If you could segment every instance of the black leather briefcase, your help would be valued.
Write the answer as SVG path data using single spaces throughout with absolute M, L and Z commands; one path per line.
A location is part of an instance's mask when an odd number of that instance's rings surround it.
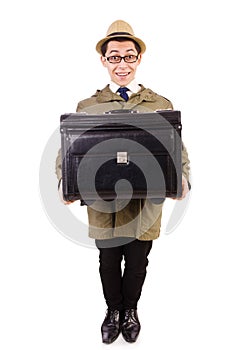
M 131 110 L 117 110 L 101 114 L 95 114 L 77 113 L 65 114 L 60 117 L 60 123 L 62 151 L 62 173 L 63 197 L 67 201 L 80 199 L 85 201 L 102 199 L 106 200 L 138 198 L 150 198 L 158 201 L 166 197 L 179 198 L 182 192 L 181 183 L 182 172 L 181 151 L 181 111 L 166 110 L 146 113 L 141 113 Z

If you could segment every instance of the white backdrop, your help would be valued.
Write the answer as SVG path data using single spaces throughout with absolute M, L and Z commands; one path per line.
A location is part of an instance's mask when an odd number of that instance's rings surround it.
M 182 110 L 183 126 L 183 136 L 191 160 L 193 189 L 188 209 L 182 221 L 171 235 L 164 234 L 154 243 L 139 309 L 142 331 L 137 343 L 131 348 L 169 350 L 217 348 L 230 350 L 232 345 L 231 335 L 232 291 L 230 280 L 232 263 L 231 248 L 231 175 L 230 171 L 231 129 L 229 122 L 231 118 L 231 23 L 229 1 L 194 1 L 172 0 L 137 2 L 87 1 L 81 2 L 69 0 L 11 1 L 2 1 L 0 8 L 1 50 L 1 196 L 2 202 L 0 248 L 0 327 L 1 331 L 0 344 L 1 349 L 52 349 L 61 350 L 106 348 L 101 344 L 100 325 L 104 317 L 105 309 L 98 272 L 98 253 L 96 249 L 87 248 L 72 242 L 59 233 L 46 215 L 40 198 L 39 179 L 39 167 L 44 148 L 53 133 L 59 125 L 59 117 L 62 113 L 75 111 L 77 102 L 89 96 L 108 82 L 108 76 L 101 65 L 95 49 L 96 42 L 104 36 L 109 25 L 116 19 L 127 20 L 132 26 L 137 36 L 142 38 L 148 46 L 137 75 L 137 81 L 172 100 L 175 108 Z M 128 346 L 120 337 L 111 347 L 122 349 Z M 54 164 L 48 164 L 48 171 L 54 173 Z

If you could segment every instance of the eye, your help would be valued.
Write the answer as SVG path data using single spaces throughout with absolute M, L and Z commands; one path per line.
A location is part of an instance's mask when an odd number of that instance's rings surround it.
M 138 57 L 139 56 L 131 55 L 127 55 L 129 56 L 125 56 L 125 61 L 128 63 L 133 63 L 137 61 Z
M 121 58 L 118 56 L 112 56 L 110 57 L 112 61 L 117 61 Z

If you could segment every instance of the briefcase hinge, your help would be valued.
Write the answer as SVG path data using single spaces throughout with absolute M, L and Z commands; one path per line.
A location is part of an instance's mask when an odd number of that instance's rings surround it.
M 128 162 L 128 156 L 127 152 L 117 152 L 117 163 L 120 164 L 127 164 Z

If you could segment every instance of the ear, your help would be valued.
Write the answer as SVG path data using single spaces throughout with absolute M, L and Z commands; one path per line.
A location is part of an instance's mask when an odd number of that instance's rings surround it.
M 138 65 L 139 65 L 142 59 L 142 54 L 139 54 L 138 56 L 138 60 L 137 61 Z
M 106 67 L 106 58 L 102 56 L 100 56 L 100 59 L 104 67 Z

